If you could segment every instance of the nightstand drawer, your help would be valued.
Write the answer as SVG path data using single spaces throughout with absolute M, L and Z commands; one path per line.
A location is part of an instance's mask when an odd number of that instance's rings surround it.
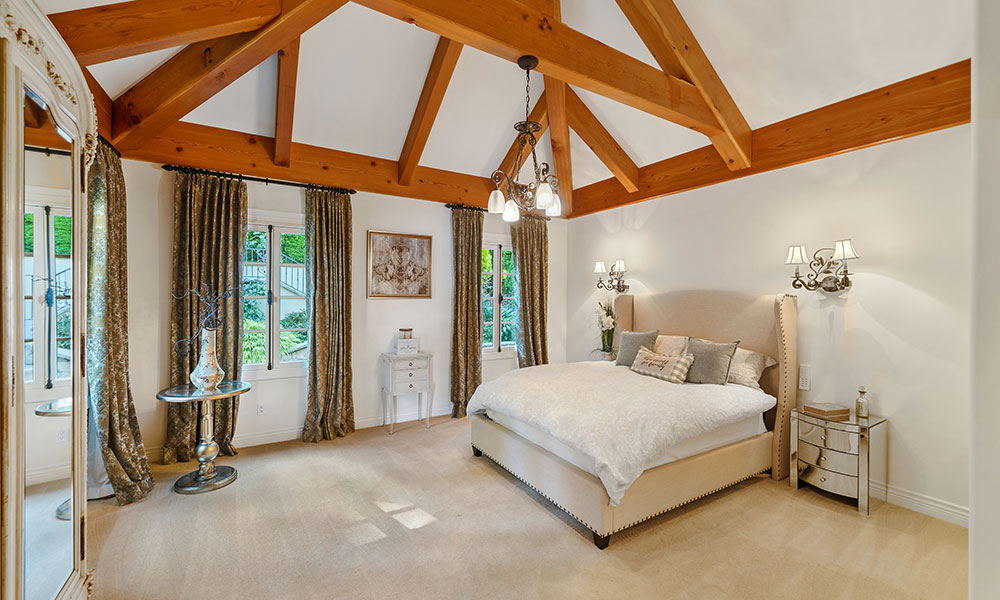
M 395 371 L 401 371 L 412 370 L 427 369 L 428 365 L 428 360 L 425 358 L 412 358 L 414 359 L 402 360 L 396 360 L 392 361 L 392 369 Z
M 392 377 L 393 383 L 397 385 L 401 383 L 422 381 L 426 381 L 428 378 L 428 369 L 422 369 L 393 371 Z
M 858 456 L 819 447 L 800 440 L 798 444 L 798 458 L 812 465 L 843 474 L 853 476 L 858 476 Z
M 428 382 L 425 378 L 424 380 L 408 382 L 396 382 L 392 384 L 391 392 L 397 394 L 404 394 L 425 391 L 429 388 Z
M 799 459 L 798 464 L 798 479 L 812 485 L 836 494 L 853 498 L 858 498 L 858 478 L 838 473 L 814 466 Z
M 858 434 L 812 424 L 803 420 L 799 420 L 798 428 L 800 441 L 804 441 L 817 446 L 851 454 L 858 454 L 859 438 Z

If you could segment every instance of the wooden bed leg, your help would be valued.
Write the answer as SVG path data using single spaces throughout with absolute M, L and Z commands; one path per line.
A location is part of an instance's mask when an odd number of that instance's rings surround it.
M 472 446 L 473 456 L 478 457 L 482 456 L 482 451 L 474 446 Z
M 596 532 L 592 532 L 593 536 L 594 543 L 597 548 L 603 550 L 607 548 L 609 544 L 611 538 L 611 534 L 604 536 L 599 536 Z

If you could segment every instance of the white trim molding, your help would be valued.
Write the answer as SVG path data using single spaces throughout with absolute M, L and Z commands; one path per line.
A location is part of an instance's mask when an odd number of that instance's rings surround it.
M 969 522 L 969 510 L 967 506 L 963 506 L 936 498 L 894 486 L 871 481 L 872 495 L 880 495 L 884 492 L 888 502 L 962 527 L 968 528 Z

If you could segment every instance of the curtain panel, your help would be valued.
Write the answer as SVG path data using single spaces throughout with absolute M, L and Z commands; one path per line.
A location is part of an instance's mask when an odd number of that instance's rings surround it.
M 327 188 L 309 188 L 306 193 L 305 210 L 305 235 L 310 356 L 309 360 L 307 413 L 303 431 L 303 442 L 317 442 L 343 436 L 355 430 L 351 363 L 352 341 L 352 280 L 351 267 L 352 245 L 352 219 L 351 196 L 344 191 Z
M 453 332 L 451 366 L 451 398 L 453 405 L 452 418 L 466 416 L 466 408 L 469 400 L 481 382 L 482 377 L 481 348 L 482 303 L 481 280 L 481 258 L 484 217 L 483 210 L 452 205 L 454 281 Z
M 519 368 L 548 364 L 547 323 L 548 246 L 547 227 L 547 219 L 524 213 L 519 220 L 511 224 L 511 236 L 516 264 L 520 306 L 517 349 Z
M 88 213 L 87 358 L 86 362 L 90 418 L 96 429 L 98 447 L 117 501 L 124 505 L 145 497 L 153 488 L 153 480 L 142 438 L 130 388 L 128 351 L 127 240 L 126 194 L 120 156 L 102 137 L 88 175 Z
M 199 326 L 200 301 L 187 290 L 209 288 L 221 292 L 241 285 L 243 253 L 247 228 L 247 195 L 245 182 L 236 178 L 208 173 L 179 171 L 176 175 L 174 197 L 173 294 L 171 312 L 171 348 L 180 340 L 191 338 Z M 200 403 L 169 403 L 167 430 L 164 452 L 164 464 L 191 460 L 199 435 Z M 242 303 L 237 296 L 223 301 L 219 312 L 224 321 L 217 338 L 217 357 L 227 380 L 237 380 L 241 377 L 242 357 Z M 232 443 L 239 406 L 238 397 L 214 401 L 214 436 L 223 455 L 234 455 L 238 452 Z M 173 352 L 171 358 L 171 385 L 186 384 L 198 360 L 199 346 L 196 339 L 187 353 Z

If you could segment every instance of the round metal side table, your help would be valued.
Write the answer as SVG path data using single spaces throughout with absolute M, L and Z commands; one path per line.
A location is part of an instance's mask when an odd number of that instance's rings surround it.
M 207 492 L 222 488 L 237 480 L 237 470 L 229 466 L 216 466 L 214 460 L 219 453 L 219 447 L 214 438 L 214 401 L 240 395 L 250 391 L 251 387 L 250 383 L 239 381 L 223 381 L 214 389 L 202 390 L 190 383 L 172 387 L 158 393 L 157 398 L 166 402 L 182 403 L 187 402 L 200 402 L 200 441 L 195 450 L 195 456 L 200 463 L 198 470 L 184 475 L 175 482 L 173 489 L 178 494 L 195 494 Z
M 72 416 L 72 397 L 66 397 L 42 404 L 36 407 L 34 412 L 37 416 L 46 417 L 65 417 Z M 72 498 L 66 500 L 57 507 L 56 512 L 56 517 L 61 520 L 72 520 Z

